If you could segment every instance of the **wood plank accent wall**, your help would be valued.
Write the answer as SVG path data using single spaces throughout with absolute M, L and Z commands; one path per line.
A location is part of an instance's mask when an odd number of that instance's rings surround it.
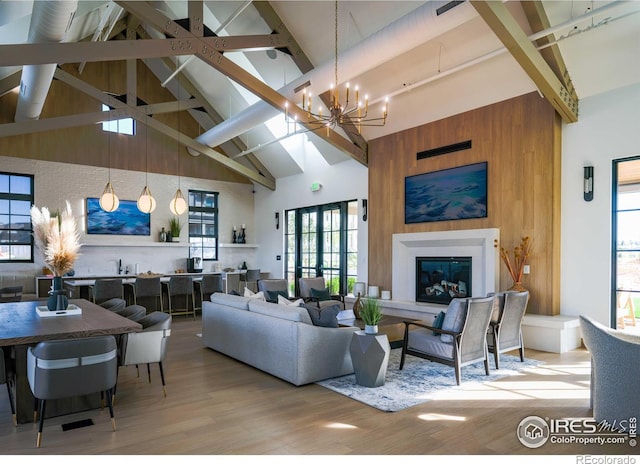
M 373 140 L 369 147 L 369 283 L 392 291 L 392 234 L 487 228 L 500 228 L 501 246 L 511 251 L 526 234 L 533 239 L 533 251 L 530 261 L 531 273 L 524 276 L 523 284 L 530 292 L 529 314 L 559 315 L 560 286 L 560 217 L 561 121 L 549 103 L 536 93 L 526 95 Z M 480 162 L 488 161 L 488 218 L 404 224 L 404 177 Z M 460 142 L 472 139 L 471 149 L 420 160 L 415 159 L 418 152 Z M 500 264 L 500 290 L 507 290 L 513 284 L 505 266 Z
M 179 149 L 176 141 L 153 129 L 149 130 L 147 140 L 147 127 L 143 122 L 138 124 L 135 137 L 104 132 L 100 124 L 0 138 L 0 154 L 7 156 L 103 167 L 128 170 L 173 175 L 178 174 L 178 167 L 182 176 L 240 183 L 251 183 L 246 178 L 230 170 L 204 155 L 195 157 L 189 154 L 183 145 Z M 45 118 L 100 111 L 101 106 L 99 102 L 68 85 L 54 79 L 41 116 Z M 63 65 L 63 69 L 97 88 L 117 94 L 126 94 L 126 61 L 87 63 L 81 76 L 77 71 L 77 65 Z M 161 87 L 159 82 L 140 60 L 137 61 L 138 97 L 148 103 L 175 102 L 175 98 L 168 90 Z M 152 117 L 194 138 L 199 135 L 197 122 L 184 109 L 180 115 L 179 127 L 177 113 L 158 114 Z M 13 122 L 18 94 L 10 92 L 0 98 L 0 124 Z M 145 158 L 148 151 L 148 163 Z

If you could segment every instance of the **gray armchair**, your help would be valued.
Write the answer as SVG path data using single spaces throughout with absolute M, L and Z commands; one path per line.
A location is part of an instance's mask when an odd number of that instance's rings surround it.
M 598 423 L 605 421 L 614 428 L 624 427 L 628 428 L 630 418 L 640 418 L 640 397 L 638 393 L 637 382 L 640 377 L 640 365 L 637 361 L 640 354 L 640 336 L 626 333 L 609 328 L 586 316 L 580 316 L 580 322 L 584 342 L 592 357 L 591 372 L 591 406 L 594 418 Z
M 150 363 L 158 363 L 163 387 L 163 393 L 166 398 L 166 387 L 163 366 L 163 362 L 165 358 L 168 342 L 168 338 L 171 332 L 171 324 L 172 320 L 169 314 L 157 311 L 150 314 L 137 321 L 143 328 L 142 332 L 127 333 L 122 335 L 121 342 L 120 366 L 147 364 L 147 369 L 149 381 L 151 383 Z
M 405 329 L 400 365 L 400 371 L 404 366 L 405 358 L 407 354 L 454 367 L 457 385 L 460 385 L 461 375 L 461 367 L 483 361 L 485 368 L 486 375 L 489 375 L 488 353 L 486 335 L 492 313 L 494 297 L 486 298 L 457 298 L 451 301 L 447 310 L 441 329 L 418 322 L 404 321 Z M 410 331 L 412 326 L 417 328 Z
M 288 288 L 288 283 L 286 279 L 263 279 L 258 281 L 258 291 L 263 293 L 267 301 L 277 303 L 278 299 L 277 296 L 279 294 L 288 299 L 290 299 Z
M 517 292 L 508 291 L 496 296 L 497 301 L 499 301 L 499 311 L 496 319 L 491 321 L 487 334 L 488 351 L 494 354 L 495 369 L 499 369 L 499 354 L 518 349 L 521 361 L 524 362 L 524 346 L 521 327 L 529 299 L 529 291 Z
M 300 297 L 302 298 L 307 302 L 311 301 L 316 303 L 320 309 L 322 308 L 338 304 L 341 310 L 345 310 L 344 300 L 344 296 L 337 294 L 327 294 L 325 299 L 317 296 L 320 293 L 324 293 L 327 289 L 326 283 L 324 277 L 317 277 L 313 278 L 299 278 L 299 289 Z

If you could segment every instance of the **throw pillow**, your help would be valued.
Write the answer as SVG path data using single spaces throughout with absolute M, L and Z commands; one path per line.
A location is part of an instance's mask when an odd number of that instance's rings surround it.
M 307 310 L 314 326 L 329 327 L 337 328 L 338 326 L 337 315 L 340 310 L 340 306 L 336 305 L 328 306 L 323 308 L 319 308 L 313 304 L 305 304 L 304 306 Z
M 438 329 L 442 329 L 443 324 L 445 315 L 445 311 L 440 311 L 440 313 L 434 318 L 433 327 Z M 439 333 L 435 331 L 433 331 L 433 335 L 438 335 Z
M 247 287 L 245 287 L 244 292 L 244 297 L 256 299 L 263 301 L 266 301 L 264 295 L 262 291 L 255 293 Z
M 466 317 L 467 307 L 467 298 L 454 298 L 449 304 L 443 322 L 442 329 L 447 331 L 460 332 L 463 328 Z M 454 339 L 452 335 L 446 334 L 441 334 L 441 341 L 448 343 L 452 343 Z
M 272 290 L 267 290 L 267 300 L 268 302 L 277 303 L 279 300 L 278 296 L 281 296 L 285 298 L 288 298 L 288 292 L 283 290 L 278 290 L 270 291 Z
M 299 299 L 294 301 L 292 301 L 287 298 L 282 296 L 283 295 L 278 295 L 277 300 L 278 304 L 282 305 L 291 306 L 300 306 L 304 304 L 304 300 L 303 299 Z
M 328 288 L 322 289 L 323 290 L 311 288 L 311 296 L 313 299 L 317 299 L 320 301 L 324 301 L 331 300 L 331 297 L 330 292 Z

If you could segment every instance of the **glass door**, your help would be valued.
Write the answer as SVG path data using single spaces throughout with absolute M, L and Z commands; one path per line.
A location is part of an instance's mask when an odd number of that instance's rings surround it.
M 640 317 L 640 157 L 613 161 L 613 217 L 612 226 L 613 250 L 612 257 L 613 281 L 611 326 L 619 329 L 632 330 L 640 330 L 640 322 L 636 319 Z

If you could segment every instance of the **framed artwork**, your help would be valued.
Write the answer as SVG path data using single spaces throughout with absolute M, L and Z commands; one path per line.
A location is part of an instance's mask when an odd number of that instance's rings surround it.
M 474 164 L 411 176 L 405 177 L 405 224 L 451 220 L 487 217 L 487 161 Z
M 120 235 L 150 235 L 150 214 L 141 212 L 137 207 L 137 202 L 128 200 L 121 200 L 118 209 L 113 212 L 107 212 L 101 209 L 98 198 L 86 198 L 86 226 L 87 234 Z

